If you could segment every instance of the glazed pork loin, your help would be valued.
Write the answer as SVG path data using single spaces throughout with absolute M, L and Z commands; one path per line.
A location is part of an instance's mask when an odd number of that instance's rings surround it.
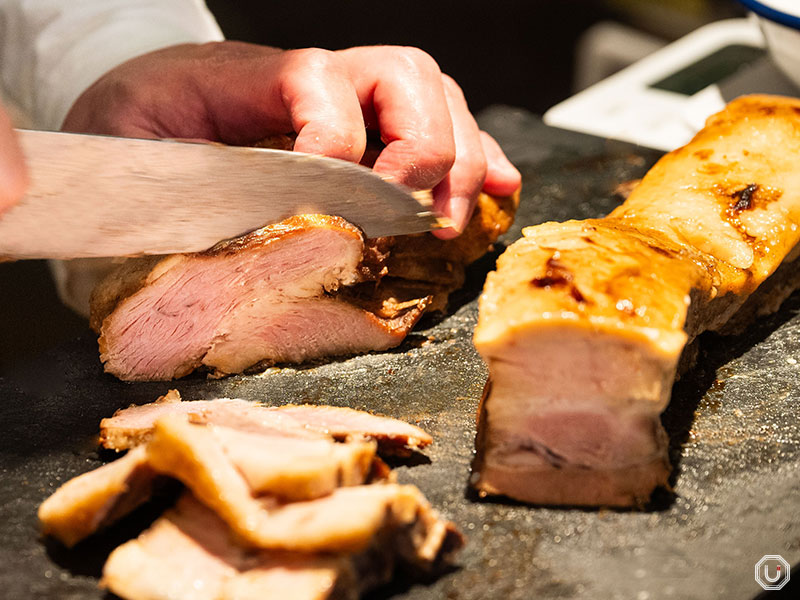
M 474 343 L 489 366 L 490 376 L 480 410 L 473 481 L 481 494 L 500 494 L 537 504 L 632 506 L 646 502 L 656 486 L 667 484 L 670 468 L 667 453 L 668 439 L 660 423 L 684 348 L 702 331 L 729 331 L 756 314 L 773 311 L 800 283 L 800 270 L 795 267 L 800 229 L 800 100 L 752 95 L 737 100 L 708 120 L 705 128 L 687 145 L 661 158 L 623 204 L 605 218 L 544 224 L 524 229 L 524 237 L 510 246 L 488 278 L 482 297 Z
M 124 380 L 167 380 L 181 377 L 199 368 L 220 376 L 274 363 L 300 363 L 320 358 L 384 350 L 398 345 L 426 310 L 444 310 L 449 293 L 463 283 L 465 266 L 480 257 L 511 224 L 519 196 L 498 199 L 483 194 L 466 232 L 454 241 L 442 241 L 429 234 L 365 240 L 360 230 L 340 218 L 322 215 L 301 215 L 264 228 L 201 253 L 128 259 L 96 287 L 91 299 L 91 325 L 99 334 L 100 355 L 106 371 Z

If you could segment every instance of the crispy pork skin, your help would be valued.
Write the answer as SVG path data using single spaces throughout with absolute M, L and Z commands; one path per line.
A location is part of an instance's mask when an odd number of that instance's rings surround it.
M 490 274 L 481 298 L 475 345 L 489 366 L 490 378 L 480 410 L 473 483 L 482 494 L 502 494 L 531 503 L 547 504 L 628 506 L 644 504 L 656 486 L 666 485 L 670 469 L 667 456 L 667 439 L 660 422 L 685 345 L 704 330 L 723 331 L 742 316 L 775 309 L 798 283 L 793 264 L 800 233 L 800 172 L 795 165 L 800 149 L 800 100 L 752 95 L 739 99 L 711 119 L 689 144 L 661 158 L 622 205 L 605 218 L 533 226 L 499 258 L 496 272 Z M 771 291 L 770 301 L 752 305 L 760 287 Z
M 224 426 L 228 428 L 274 436 L 282 436 L 313 439 L 334 439 L 342 441 L 359 438 L 375 439 L 382 454 L 406 454 L 423 449 L 432 443 L 432 436 L 420 428 L 400 420 L 343 407 L 304 405 L 291 405 L 272 407 L 237 399 L 222 399 L 203 401 L 182 401 L 178 390 L 172 390 L 154 402 L 119 410 L 111 417 L 102 420 L 100 426 L 100 441 L 104 447 L 120 451 L 134 447 L 150 439 L 156 420 L 167 415 L 186 415 L 191 422 Z

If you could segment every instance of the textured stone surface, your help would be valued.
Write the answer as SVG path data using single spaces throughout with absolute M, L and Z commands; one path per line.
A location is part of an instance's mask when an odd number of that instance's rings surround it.
M 96 584 L 105 557 L 114 546 L 147 524 L 147 512 L 70 551 L 39 537 L 35 515 L 38 504 L 62 482 L 113 457 L 95 446 L 99 420 L 121 406 L 152 401 L 173 386 L 187 399 L 238 397 L 274 404 L 305 402 L 350 406 L 411 420 L 435 436 L 426 458 L 398 465 L 400 480 L 417 484 L 437 507 L 469 536 L 458 568 L 430 583 L 401 581 L 371 595 L 375 598 L 432 599 L 626 598 L 647 599 L 753 598 L 761 591 L 753 579 L 753 565 L 763 554 L 781 554 L 795 566 L 800 560 L 800 318 L 800 295 L 792 296 L 775 316 L 759 321 L 740 337 L 703 336 L 697 366 L 677 385 L 664 419 L 672 441 L 672 457 L 677 466 L 673 492 L 663 491 L 642 511 L 606 511 L 530 507 L 500 499 L 478 501 L 468 487 L 475 432 L 475 413 L 487 372 L 469 341 L 477 316 L 476 298 L 497 254 L 471 267 L 467 286 L 456 295 L 448 318 L 428 319 L 397 350 L 301 368 L 270 369 L 261 374 L 214 381 L 198 376 L 172 383 L 124 384 L 101 372 L 94 338 L 87 329 L 66 342 L 43 343 L 0 372 L 0 598 L 103 598 Z M 613 193 L 618 184 L 641 176 L 657 157 L 655 152 L 550 129 L 524 111 L 498 107 L 482 114 L 482 126 L 495 134 L 524 173 L 525 183 L 519 221 L 506 240 L 515 239 L 524 224 L 604 215 L 620 201 Z M 0 289 L 8 283 L 9 267 L 0 267 Z M 26 306 L 5 304 L 1 310 L 24 312 Z M 32 269 L 44 281 L 46 270 Z

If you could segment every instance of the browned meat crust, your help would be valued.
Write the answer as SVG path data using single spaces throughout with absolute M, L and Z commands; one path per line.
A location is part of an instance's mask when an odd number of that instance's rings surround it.
M 658 417 L 666 406 L 683 349 L 704 330 L 722 331 L 740 325 L 743 318 L 775 309 L 800 282 L 794 265 L 800 233 L 800 180 L 794 159 L 800 152 L 800 100 L 752 95 L 735 101 L 708 122 L 690 144 L 663 157 L 631 192 L 627 200 L 606 218 L 545 224 L 524 229 L 524 236 L 499 258 L 497 271 L 489 276 L 481 301 L 475 345 L 489 365 L 491 382 L 481 407 L 473 481 L 482 494 L 503 494 L 532 503 L 629 506 L 644 503 L 657 485 L 666 485 L 669 472 L 667 440 Z

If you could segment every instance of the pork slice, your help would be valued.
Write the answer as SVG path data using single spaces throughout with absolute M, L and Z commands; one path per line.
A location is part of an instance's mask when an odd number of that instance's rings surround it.
M 157 419 L 167 414 L 185 415 L 192 421 L 197 423 L 218 422 L 222 424 L 229 421 L 235 422 L 235 415 L 248 415 L 256 405 L 248 401 L 237 399 L 219 399 L 211 401 L 182 401 L 178 390 L 172 390 L 154 402 L 141 405 L 135 405 L 116 411 L 112 417 L 102 419 L 100 425 L 100 442 L 106 448 L 122 451 L 147 442 Z M 320 439 L 327 436 L 309 430 L 288 419 L 251 417 L 247 422 L 253 422 L 255 427 L 266 434 Z
M 304 405 L 291 405 L 279 407 L 270 407 L 243 400 L 222 399 L 206 401 L 181 401 L 177 391 L 173 391 L 153 403 L 118 410 L 112 417 L 101 420 L 100 442 L 109 449 L 124 450 L 148 440 L 157 419 L 167 414 L 186 414 L 194 423 L 208 423 L 256 433 L 318 439 L 332 438 L 342 440 L 352 437 L 363 437 L 376 440 L 382 453 L 399 454 L 420 450 L 432 443 L 432 437 L 420 428 L 400 420 L 343 407 Z
M 704 330 L 721 331 L 744 310 L 748 314 L 775 308 L 800 282 L 789 265 L 774 276 L 792 284 L 776 285 L 772 274 L 795 260 L 800 233 L 800 175 L 793 158 L 800 150 L 800 100 L 758 96 L 738 99 L 712 118 L 690 144 L 661 158 L 623 204 L 605 218 L 532 226 L 499 258 L 496 272 L 490 274 L 481 298 L 474 344 L 489 366 L 490 378 L 480 410 L 473 483 L 482 494 L 502 494 L 528 502 L 544 504 L 633 506 L 646 502 L 655 487 L 668 484 L 667 438 L 660 422 L 685 345 Z M 757 296 L 760 287 L 773 295 L 754 310 L 746 300 Z
M 244 600 L 248 598 L 314 600 L 330 599 L 337 588 L 351 588 L 349 562 L 343 557 L 305 555 L 275 552 L 252 552 L 239 545 L 224 522 L 210 510 L 187 494 L 181 498 L 175 508 L 169 511 L 136 539 L 124 544 L 112 552 L 104 567 L 101 585 L 120 597 L 132 600 L 171 600 L 177 598 L 189 600 Z M 351 592 L 339 597 L 357 598 L 357 593 Z
M 100 334 L 99 343 L 105 370 L 124 380 L 165 380 L 181 377 L 202 366 L 219 375 L 242 371 L 263 362 L 300 362 L 320 357 L 385 349 L 399 344 L 424 310 L 423 298 L 395 319 L 383 319 L 334 296 L 338 288 L 359 282 L 366 272 L 360 268 L 366 250 L 361 231 L 338 217 L 307 215 L 291 218 L 197 254 L 174 255 L 158 260 L 147 258 L 125 264 L 96 288 L 92 301 L 92 324 Z
M 137 448 L 115 461 L 76 477 L 65 483 L 41 504 L 37 513 L 43 533 L 54 537 L 67 546 L 71 547 L 101 528 L 129 513 L 151 497 L 157 474 L 148 466 L 145 448 Z
M 285 405 L 271 409 L 282 416 L 289 416 L 299 423 L 303 423 L 307 427 L 317 431 L 324 432 L 339 440 L 345 440 L 354 436 L 376 439 L 382 451 L 389 453 L 404 453 L 409 450 L 419 450 L 431 444 L 433 439 L 429 434 L 420 428 L 401 420 L 371 414 L 367 412 L 346 407 L 306 405 Z
M 210 428 L 190 424 L 180 417 L 171 414 L 157 421 L 151 438 L 146 447 L 148 464 L 159 473 L 173 477 L 185 484 L 199 500 L 214 510 L 243 541 L 255 547 L 311 552 L 332 551 L 362 551 L 380 530 L 387 526 L 409 526 L 416 522 L 418 512 L 425 513 L 431 509 L 416 487 L 391 484 L 378 484 L 337 489 L 327 496 L 309 501 L 283 503 L 274 496 L 257 498 L 247 480 L 216 440 Z M 429 529 L 443 540 L 448 536 L 431 522 Z
M 323 439 L 315 440 L 268 436 L 258 433 L 250 433 L 224 427 L 212 426 L 210 431 L 225 453 L 243 476 L 254 495 L 268 494 L 287 501 L 311 499 L 332 493 L 337 487 L 363 484 L 371 475 L 376 446 L 374 442 L 355 442 L 342 444 Z

